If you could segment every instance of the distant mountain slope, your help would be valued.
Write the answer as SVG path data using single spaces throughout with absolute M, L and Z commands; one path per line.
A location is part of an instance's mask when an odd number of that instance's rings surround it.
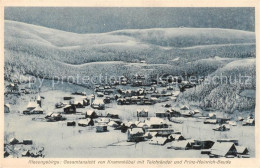
M 180 47 L 188 47 L 204 45 L 223 44 L 249 43 L 255 43 L 255 36 L 254 32 L 249 32 L 238 30 L 225 29 L 213 28 L 163 28 L 165 29 L 159 28 L 161 29 L 156 29 L 134 30 L 122 30 L 111 33 L 114 35 L 119 35 L 133 37 L 142 41 L 157 45 L 163 46 Z
M 105 61 L 131 61 L 135 59 L 143 59 L 153 63 L 166 63 L 167 59 L 173 58 L 181 56 L 191 55 L 196 58 L 207 58 L 209 54 L 220 55 L 223 57 L 231 57 L 243 57 L 247 54 L 254 57 L 255 40 L 255 36 L 254 32 L 249 32 L 237 30 L 223 29 L 184 28 L 131 30 L 124 30 L 107 33 L 93 34 L 79 34 L 67 32 L 13 21 L 5 21 L 5 49 L 15 50 L 16 51 L 27 52 L 38 57 L 53 59 L 72 64 L 78 64 L 90 62 Z M 243 55 L 233 56 L 231 55 L 236 53 L 235 49 L 243 48 Z M 163 62 L 159 57 L 166 58 Z
M 243 96 L 239 93 L 249 90 L 256 90 L 256 59 L 243 59 L 241 60 L 231 62 L 224 66 L 225 67 L 220 68 L 210 75 L 208 79 L 202 84 L 185 92 L 181 96 L 179 101 L 187 101 L 195 103 L 199 103 L 201 107 L 205 108 L 205 107 L 217 109 L 223 109 L 228 112 L 251 110 L 253 111 L 255 107 L 255 100 L 251 98 Z
M 123 30 L 106 33 L 94 34 L 80 34 L 67 32 L 24 23 L 5 20 L 5 72 L 6 76 L 11 76 L 9 69 L 14 69 L 17 73 L 51 77 L 57 75 L 73 75 L 77 74 L 84 75 L 94 75 L 100 72 L 106 72 L 112 74 L 130 74 L 139 72 L 150 73 L 169 73 L 178 75 L 187 72 L 191 74 L 198 74 L 202 71 L 212 73 L 230 61 L 210 61 L 210 67 L 205 67 L 205 63 L 203 63 L 203 59 L 207 59 L 217 55 L 224 58 L 226 57 L 238 59 L 242 58 L 255 57 L 255 36 L 254 32 L 240 31 L 240 30 L 201 28 L 168 28 L 136 30 Z M 127 62 L 137 62 L 141 60 L 146 60 L 147 65 L 137 64 L 134 66 L 128 66 Z M 171 64 L 170 60 L 178 58 L 179 65 Z M 109 64 L 102 64 L 107 61 L 113 62 Z M 186 62 L 191 62 L 190 66 L 187 66 Z M 87 64 L 92 62 L 96 64 Z M 198 67 L 196 68 L 188 68 L 190 67 Z M 115 67 L 118 67 L 116 71 Z

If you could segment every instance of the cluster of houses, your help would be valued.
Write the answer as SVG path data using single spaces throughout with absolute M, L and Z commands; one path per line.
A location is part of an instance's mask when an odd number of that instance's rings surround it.
M 225 117 L 217 117 L 216 113 L 209 113 L 207 116 L 203 117 L 197 117 L 200 119 L 204 119 L 204 124 L 216 124 L 220 125 L 212 130 L 219 131 L 229 131 L 230 129 L 230 125 L 233 126 L 237 126 L 237 122 L 236 121 L 232 121 L 231 118 Z M 254 126 L 255 124 L 255 119 L 253 115 L 251 114 L 245 119 L 244 119 L 241 117 L 239 117 L 237 121 L 240 122 L 242 122 L 242 126 Z
M 17 95 L 28 94 L 35 93 L 34 89 L 29 87 L 25 87 L 23 88 L 19 87 L 19 85 L 20 83 L 16 81 L 12 82 L 6 85 L 4 95 L 13 94 Z
M 139 121 L 128 123 L 128 126 L 130 126 L 127 131 L 127 142 L 137 142 L 146 141 L 152 145 L 158 145 L 163 146 L 167 144 L 167 149 L 182 150 L 201 150 L 201 154 L 207 154 L 211 157 L 241 157 L 245 158 L 249 157 L 249 150 L 245 147 L 238 145 L 238 140 L 228 139 L 221 139 L 216 142 L 209 140 L 202 140 L 186 139 L 180 132 L 176 132 L 162 119 L 155 117 L 149 119 L 142 122 Z
M 42 108 L 42 97 L 40 97 L 39 93 L 36 100 L 36 102 L 34 101 L 30 101 L 27 106 L 27 107 L 23 112 L 23 114 L 27 115 L 32 114 L 43 114 L 44 110 Z
M 33 141 L 29 139 L 25 139 L 21 141 L 15 138 L 12 138 L 7 141 L 9 142 L 5 142 L 4 145 L 4 158 L 14 158 L 27 157 L 31 157 L 35 158 L 44 157 L 44 148 L 42 147 L 38 148 L 38 147 L 33 146 Z
M 171 88 L 173 87 L 168 87 L 167 89 L 163 89 L 160 93 L 158 89 L 157 91 L 156 85 L 147 89 L 143 88 L 140 88 L 133 90 L 128 89 L 128 90 L 119 89 L 118 91 L 119 95 L 118 93 L 115 98 L 117 100 L 117 104 L 120 105 L 128 105 L 132 104 L 143 105 L 152 105 L 161 102 L 170 100 L 170 99 L 174 101 L 176 100 L 180 92 L 178 91 L 172 91 Z
M 132 86 L 139 86 L 139 88 L 131 89 L 117 89 L 116 85 L 120 84 L 125 85 L 129 84 L 129 80 L 123 76 L 120 78 L 121 82 L 116 81 L 111 85 L 97 85 L 94 89 L 94 93 L 88 96 L 86 92 L 73 92 L 71 96 L 67 96 L 63 97 L 63 102 L 57 102 L 53 111 L 46 113 L 44 119 L 48 122 L 63 121 L 68 119 L 64 115 L 80 113 L 85 116 L 73 121 L 67 121 L 67 126 L 91 127 L 95 128 L 97 133 L 106 132 L 111 129 L 121 131 L 122 133 L 126 133 L 128 142 L 136 142 L 146 141 L 152 145 L 160 145 L 162 146 L 168 144 L 168 149 L 183 150 L 187 150 L 191 149 L 196 150 L 201 150 L 201 154 L 207 154 L 211 157 L 248 157 L 249 152 L 247 148 L 238 145 L 238 142 L 233 140 L 220 140 L 216 142 L 209 140 L 195 140 L 187 139 L 179 132 L 174 130 L 170 124 L 171 122 L 181 124 L 181 121 L 176 120 L 176 117 L 195 117 L 199 119 L 203 119 L 204 124 L 218 124 L 218 126 L 212 130 L 217 131 L 226 131 L 230 130 L 229 124 L 235 126 L 237 123 L 229 118 L 219 117 L 214 113 L 210 113 L 206 116 L 202 116 L 201 111 L 196 109 L 192 109 L 188 106 L 172 107 L 171 104 L 166 104 L 162 105 L 166 109 L 163 111 L 156 111 L 154 115 L 148 115 L 149 111 L 143 108 L 137 110 L 136 113 L 137 121 L 133 121 L 123 122 L 118 115 L 109 113 L 104 116 L 99 114 L 94 110 L 106 110 L 106 104 L 114 102 L 118 105 L 129 105 L 133 104 L 138 105 L 151 105 L 170 100 L 174 102 L 182 91 L 188 88 L 195 87 L 195 84 L 176 79 L 171 82 L 178 82 L 179 84 L 177 89 L 166 80 L 156 83 L 152 82 L 151 87 L 143 87 L 145 78 L 141 75 L 137 75 L 133 81 Z M 42 108 L 43 96 L 42 98 L 39 93 L 37 97 L 34 101 L 29 102 L 26 108 L 22 113 L 26 115 L 35 114 L 43 114 L 44 110 Z M 251 114 L 246 120 L 240 119 L 238 120 L 242 122 L 242 125 L 255 125 L 255 119 Z M 32 154 L 29 150 L 23 155 L 31 157 L 36 156 L 36 154 Z M 10 105 L 5 103 L 5 113 L 10 112 Z M 157 83 L 164 87 L 159 90 L 156 86 Z M 85 110 L 87 106 L 91 107 L 90 110 Z M 11 143 L 18 143 L 16 140 Z

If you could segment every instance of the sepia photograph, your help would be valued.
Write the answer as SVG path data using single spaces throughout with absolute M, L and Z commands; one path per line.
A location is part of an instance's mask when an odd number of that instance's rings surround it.
M 45 7 L 5 6 L 4 11 L 4 85 L 4 136 L 2 144 L 4 158 L 39 158 L 132 158 L 205 158 L 209 159 L 220 158 L 237 159 L 256 158 L 255 116 L 256 100 L 256 30 L 255 7 L 61 7 L 57 6 Z

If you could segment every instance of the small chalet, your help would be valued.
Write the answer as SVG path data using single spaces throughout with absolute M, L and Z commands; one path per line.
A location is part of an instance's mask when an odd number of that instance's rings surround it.
M 143 109 L 141 110 L 137 110 L 137 117 L 148 117 L 148 110 L 147 109 Z
M 171 141 L 167 138 L 165 137 L 154 137 L 150 140 L 149 144 L 156 145 L 162 145 L 162 146 Z
M 78 122 L 78 126 L 86 127 L 87 126 L 93 126 L 94 125 L 94 121 L 90 118 L 86 118 L 86 119 L 79 120 Z
M 225 142 L 219 143 L 221 142 L 215 142 L 211 149 L 211 155 L 215 156 L 216 157 L 227 157 L 225 156 L 231 155 L 235 156 L 237 155 L 237 151 L 234 143 L 230 142 Z
M 142 128 L 130 128 L 129 130 L 128 128 L 127 135 L 127 141 L 130 142 L 139 142 L 144 140 L 144 132 Z
M 90 118 L 95 119 L 93 118 L 98 118 L 98 117 L 97 113 L 93 110 L 87 110 L 85 116 L 86 118 Z
M 67 105 L 63 107 L 63 109 L 65 114 L 69 114 L 76 113 L 76 107 L 73 105 Z

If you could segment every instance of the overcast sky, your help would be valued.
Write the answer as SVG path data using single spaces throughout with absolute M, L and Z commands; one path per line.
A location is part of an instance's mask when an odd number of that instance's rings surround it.
M 5 7 L 5 19 L 23 22 L 58 29 L 71 32 L 82 33 L 93 33 L 108 32 L 116 30 L 125 29 L 163 28 L 176 27 L 182 26 L 186 27 L 221 28 L 237 29 L 251 31 L 255 31 L 255 19 L 254 15 L 255 11 L 254 8 L 86 8 L 58 7 L 53 8 L 37 7 Z

